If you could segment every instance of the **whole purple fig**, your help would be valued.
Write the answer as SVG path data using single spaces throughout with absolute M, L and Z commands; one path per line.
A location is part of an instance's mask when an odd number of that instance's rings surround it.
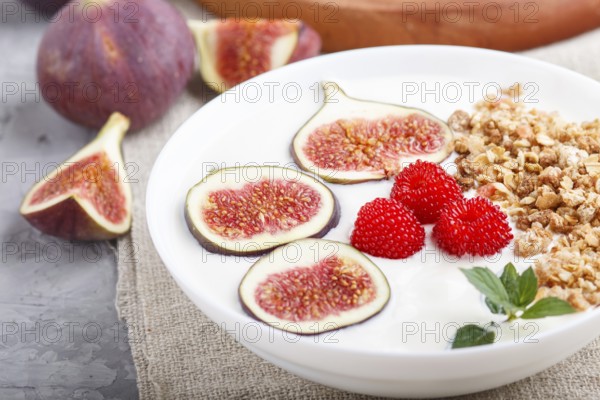
M 194 40 L 182 15 L 170 4 L 162 0 L 73 0 L 61 9 L 47 30 L 39 47 L 37 62 L 37 71 L 40 88 L 43 98 L 62 115 L 75 122 L 94 128 L 101 127 L 112 112 L 119 112 L 131 118 L 131 129 L 140 129 L 165 113 L 185 87 L 193 72 L 196 54 Z

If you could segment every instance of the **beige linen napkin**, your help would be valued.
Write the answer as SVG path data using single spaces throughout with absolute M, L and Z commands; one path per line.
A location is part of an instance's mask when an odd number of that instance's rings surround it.
M 118 270 L 119 274 L 117 302 L 120 315 L 130 326 L 130 343 L 138 376 L 138 385 L 141 399 L 216 399 L 235 398 L 256 399 L 358 399 L 367 397 L 335 390 L 299 378 L 264 361 L 235 342 L 231 337 L 217 329 L 185 296 L 173 281 L 153 247 L 147 228 L 144 206 L 146 185 L 153 162 L 163 146 L 178 126 L 212 96 L 201 91 L 201 82 L 194 82 L 166 116 L 149 128 L 129 135 L 123 144 L 126 160 L 139 165 L 138 182 L 133 185 L 134 203 L 133 215 L 134 222 L 131 234 L 119 240 Z M 556 400 L 565 398 L 596 399 L 600 396 L 600 341 L 597 341 L 567 360 L 535 376 L 501 388 L 465 397 L 469 399 L 508 399 L 519 398 Z M 524 53 L 565 66 L 600 80 L 600 30 L 568 41 Z M 191 2 L 178 0 L 177 4 L 189 16 L 200 16 L 200 10 Z

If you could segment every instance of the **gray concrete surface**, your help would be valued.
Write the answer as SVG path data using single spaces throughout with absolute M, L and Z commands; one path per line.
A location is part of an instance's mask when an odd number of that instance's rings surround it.
M 28 225 L 18 214 L 18 207 L 23 196 L 33 183 L 91 139 L 94 132 L 70 123 L 55 113 L 41 98 L 35 84 L 35 59 L 38 44 L 49 20 L 35 14 L 20 2 L 3 0 L 1 5 L 0 44 L 0 243 L 2 247 L 0 272 L 0 399 L 133 399 L 138 398 L 135 373 L 128 342 L 128 327 L 119 319 L 115 308 L 116 256 L 110 243 L 86 244 L 66 242 L 40 233 Z

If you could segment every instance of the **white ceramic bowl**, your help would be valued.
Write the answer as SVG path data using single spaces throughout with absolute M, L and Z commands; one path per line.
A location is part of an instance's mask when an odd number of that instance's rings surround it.
M 423 108 L 442 119 L 458 108 L 468 109 L 486 93 L 521 82 L 525 89 L 524 102 L 544 110 L 557 110 L 568 120 L 588 120 L 599 116 L 600 83 L 554 65 L 506 53 L 470 48 L 443 46 L 395 46 L 351 51 L 323 56 L 287 66 L 260 76 L 222 95 L 203 107 L 179 128 L 160 154 L 152 171 L 147 192 L 147 214 L 150 233 L 161 258 L 180 287 L 201 310 L 258 355 L 300 376 L 334 387 L 367 394 L 403 397 L 422 397 L 456 395 L 492 388 L 529 376 L 550 366 L 573 353 L 595 338 L 600 331 L 600 310 L 538 321 L 529 326 L 505 327 L 502 340 L 492 345 L 458 350 L 446 349 L 452 326 L 470 321 L 484 323 L 492 318 L 481 302 L 478 292 L 467 283 L 458 268 L 485 263 L 498 271 L 513 256 L 509 248 L 494 260 L 432 260 L 422 253 L 405 262 L 374 259 L 390 280 L 392 292 L 390 303 L 380 315 L 362 324 L 322 335 L 301 337 L 270 328 L 257 322 L 244 313 L 237 298 L 237 285 L 253 260 L 209 254 L 201 248 L 188 231 L 183 214 L 186 191 L 213 168 L 246 163 L 292 165 L 289 147 L 293 134 L 321 106 L 322 98 L 319 81 L 335 80 L 352 96 Z M 342 221 L 326 238 L 347 241 L 357 211 L 361 204 L 375 197 L 388 195 L 392 182 L 379 182 L 357 185 L 330 185 L 342 204 Z M 532 260 L 516 260 L 521 269 Z

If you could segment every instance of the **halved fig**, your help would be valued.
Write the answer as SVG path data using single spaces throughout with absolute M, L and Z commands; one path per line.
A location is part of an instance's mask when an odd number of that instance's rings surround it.
M 131 190 L 126 178 L 127 174 L 121 152 L 121 142 L 130 125 L 130 120 L 122 114 L 115 112 L 109 118 L 95 139 L 33 186 L 25 197 L 20 208 L 20 213 L 32 225 L 44 233 L 70 240 L 79 240 L 86 241 L 112 239 L 127 232 L 131 225 Z
M 339 222 L 339 206 L 334 194 L 322 183 L 316 179 L 297 170 L 272 166 L 245 166 L 220 169 L 209 175 L 189 190 L 186 201 L 185 216 L 189 229 L 203 247 L 212 252 L 228 255 L 258 255 L 282 244 L 306 237 L 322 237 Z
M 346 184 L 385 179 L 397 174 L 403 166 L 417 159 L 440 162 L 449 156 L 453 149 L 453 133 L 446 123 L 432 115 L 419 109 L 390 104 L 351 98 L 334 82 L 324 82 L 325 102 L 320 110 L 304 125 L 294 137 L 292 145 L 292 154 L 297 164 L 303 169 L 316 174 L 329 182 Z
M 271 253 L 262 257 L 248 270 L 239 287 L 239 295 L 243 308 L 255 318 L 279 329 L 305 335 L 319 333 L 344 327 L 365 321 L 380 312 L 388 302 L 390 295 L 389 283 L 381 270 L 361 252 L 346 244 L 322 239 L 303 239 L 277 248 Z
M 312 28 L 299 21 L 257 19 L 253 20 L 232 18 L 221 20 L 217 19 L 208 21 L 191 20 L 187 23 L 194 34 L 200 55 L 200 70 L 205 82 L 215 90 L 221 92 L 262 73 L 289 63 L 314 56 L 320 52 L 321 44 L 320 36 Z

